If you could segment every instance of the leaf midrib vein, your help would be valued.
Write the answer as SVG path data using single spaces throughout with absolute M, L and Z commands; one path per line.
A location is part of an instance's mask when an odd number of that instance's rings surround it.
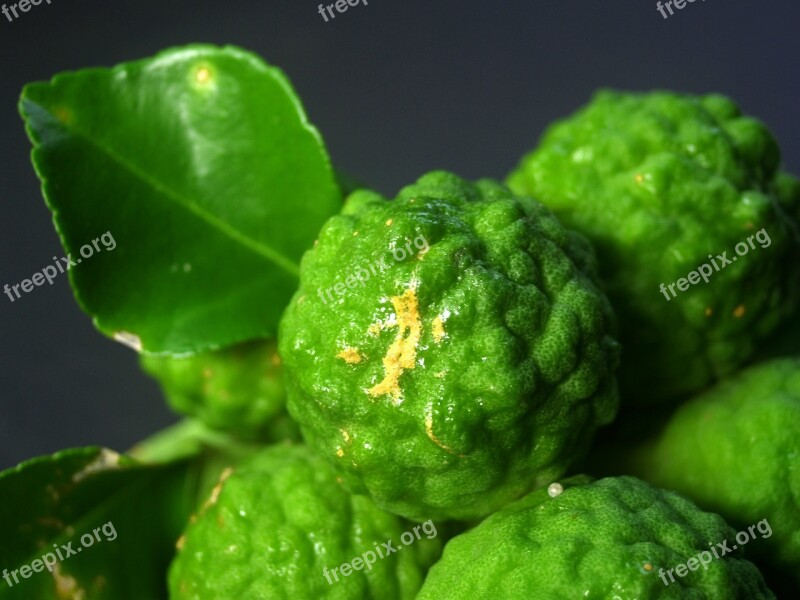
M 274 263 L 293 276 L 299 277 L 299 266 L 269 247 L 261 244 L 248 236 L 241 233 L 226 222 L 193 203 L 183 195 L 150 176 L 136 165 L 117 152 L 74 127 L 66 124 L 48 110 L 47 112 L 70 132 L 95 147 L 133 175 L 139 178 L 158 193 L 178 204 L 194 215 L 253 252 Z

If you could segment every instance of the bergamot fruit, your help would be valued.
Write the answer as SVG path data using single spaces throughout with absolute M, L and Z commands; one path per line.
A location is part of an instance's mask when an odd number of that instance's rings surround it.
M 239 344 L 221 350 L 204 352 L 184 357 L 143 355 L 141 361 L 144 370 L 159 381 L 169 404 L 175 411 L 198 419 L 211 428 L 230 431 L 244 438 L 265 438 L 279 424 L 284 429 L 291 430 L 285 426 L 285 392 L 282 369 L 275 342 L 271 340 L 258 340 Z
M 535 492 L 495 513 L 469 531 L 448 541 L 442 559 L 431 568 L 417 600 L 519 600 L 545 600 L 572 598 L 633 600 L 682 599 L 756 600 L 773 598 L 756 566 L 744 559 L 742 550 L 730 548 L 736 532 L 717 515 L 701 511 L 689 501 L 675 494 L 654 488 L 632 477 L 608 478 L 587 484 L 583 476 Z
M 632 453 L 634 472 L 652 483 L 678 491 L 690 498 L 703 508 L 719 513 L 733 525 L 742 529 L 761 523 L 761 541 L 752 545 L 753 557 L 766 569 L 780 575 L 793 575 L 796 586 L 800 584 L 800 358 L 785 358 L 756 365 L 692 400 L 678 409 L 659 436 Z
M 552 209 L 564 223 L 586 235 L 595 244 L 611 302 L 620 318 L 620 339 L 625 350 L 619 372 L 623 401 L 638 404 L 686 395 L 731 372 L 748 359 L 762 340 L 780 323 L 796 301 L 798 290 L 798 226 L 794 219 L 800 207 L 800 182 L 779 170 L 780 156 L 778 145 L 763 123 L 744 116 L 733 102 L 717 94 L 699 97 L 664 92 L 641 94 L 602 91 L 579 113 L 550 127 L 536 149 L 524 157 L 507 181 L 514 192 L 529 194 Z
M 300 288 L 284 314 L 280 328 L 280 351 L 287 374 L 288 406 L 310 444 L 335 463 L 351 491 L 370 494 L 382 508 L 416 520 L 483 517 L 535 487 L 562 475 L 587 445 L 595 429 L 613 419 L 618 404 L 614 373 L 619 349 L 611 333 L 613 317 L 606 299 L 593 282 L 594 254 L 584 238 L 564 228 L 548 209 L 526 198 L 515 198 L 502 184 L 486 180 L 471 184 L 447 172 L 429 173 L 390 202 L 372 192 L 358 191 L 349 197 L 342 213 L 326 222 L 315 245 L 302 259 Z
M 169 570 L 170 598 L 174 600 L 220 600 L 224 599 L 269 600 L 284 598 L 303 600 L 348 600 L 355 598 L 382 600 L 412 599 L 420 588 L 427 568 L 439 557 L 441 545 L 434 522 L 415 525 L 377 508 L 369 498 L 348 494 L 341 485 L 331 465 L 304 446 L 274 446 L 262 452 L 232 473 L 225 472 L 209 498 L 178 543 L 179 550 Z

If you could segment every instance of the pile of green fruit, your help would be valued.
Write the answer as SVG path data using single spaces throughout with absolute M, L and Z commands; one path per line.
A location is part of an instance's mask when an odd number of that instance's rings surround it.
M 335 172 L 322 142 L 282 73 L 240 49 L 189 46 L 137 62 L 67 74 L 25 88 L 20 107 L 34 146 L 33 160 L 65 249 L 70 253 L 99 230 L 113 231 L 119 248 L 69 271 L 77 299 L 102 332 L 139 350 L 143 369 L 158 380 L 170 405 L 187 419 L 119 457 L 94 448 L 68 451 L 0 473 L 0 494 L 17 498 L 0 521 L 13 534 L 0 567 L 29 563 L 43 546 L 69 540 L 100 518 L 116 522 L 120 542 L 62 563 L 57 571 L 0 589 L 0 598 L 347 599 L 749 599 L 789 597 L 800 585 L 800 183 L 781 169 L 779 146 L 766 128 L 723 96 L 601 91 L 579 112 L 553 125 L 504 181 L 469 181 L 441 170 L 428 173 L 390 199 Z

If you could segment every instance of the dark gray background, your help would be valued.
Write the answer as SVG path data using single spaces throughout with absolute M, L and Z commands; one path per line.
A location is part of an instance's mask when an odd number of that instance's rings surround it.
M 48 264 L 61 250 L 28 158 L 30 148 L 15 106 L 23 83 L 48 78 L 59 71 L 120 62 L 150 55 L 165 47 L 192 42 L 234 43 L 254 51 L 285 70 L 302 97 L 312 121 L 321 129 L 337 166 L 390 194 L 428 170 L 445 167 L 469 178 L 502 177 L 533 144 L 547 123 L 576 109 L 601 85 L 632 89 L 664 88 L 695 92 L 719 91 L 737 99 L 746 111 L 765 120 L 781 142 L 787 169 L 800 173 L 800 5 L 794 0 L 697 0 L 666 21 L 657 13 L 655 0 L 555 0 L 368 1 L 325 24 L 312 1 L 135 0 L 51 0 L 10 23 L 0 15 L 0 198 L 2 205 L 0 220 L 0 285 L 17 283 Z M 0 294 L 0 468 L 65 447 L 100 444 L 121 450 L 175 419 L 163 405 L 156 385 L 139 372 L 134 352 L 100 336 L 74 302 L 64 276 L 51 287 L 37 288 L 13 304 Z

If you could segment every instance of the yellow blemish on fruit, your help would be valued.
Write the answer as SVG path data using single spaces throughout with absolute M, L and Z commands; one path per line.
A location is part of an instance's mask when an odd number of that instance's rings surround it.
M 439 315 L 433 320 L 432 325 L 432 330 L 434 341 L 438 344 L 446 336 L 441 315 Z
M 340 352 L 336 357 L 342 359 L 349 364 L 356 364 L 361 362 L 362 358 L 357 348 L 347 347 Z
M 385 224 L 387 225 L 385 226 L 391 226 L 393 222 L 393 219 L 388 219 Z
M 343 438 L 346 443 L 350 443 L 350 439 L 351 439 L 347 431 L 343 430 L 340 430 Z
M 358 236 L 359 232 L 358 231 L 354 231 L 352 234 L 353 238 L 354 237 Z
M 344 456 L 344 452 L 342 448 L 341 447 L 337 449 L 336 453 L 337 457 L 338 457 L 340 458 Z
M 383 328 L 383 323 L 380 321 L 373 323 L 367 328 L 367 333 L 372 336 L 376 336 L 380 333 Z
M 643 564 L 643 568 L 644 570 L 649 572 L 653 570 L 653 568 L 652 564 L 648 563 Z
M 746 310 L 744 305 L 740 305 L 735 308 L 733 312 L 733 316 L 736 318 L 740 318 L 745 314 Z
M 434 373 L 434 377 L 439 378 L 444 378 L 447 372 L 447 370 L 444 370 L 436 373 Z
M 434 339 L 435 343 L 439 344 L 446 336 L 446 333 L 444 329 L 444 320 L 442 315 L 437 315 L 439 316 L 435 317 L 432 323 L 432 332 Z
M 176 544 L 176 549 L 178 550 L 182 550 L 186 540 L 185 535 L 181 535 L 177 541 Z
M 637 184 L 641 184 L 643 182 L 644 178 L 642 175 L 642 174 L 637 173 L 635 176 L 635 182 L 636 180 Z
M 398 330 L 395 338 L 382 361 L 384 368 L 385 375 L 382 381 L 367 391 L 373 398 L 387 394 L 392 397 L 394 404 L 402 402 L 399 380 L 402 373 L 415 367 L 416 354 L 422 331 L 417 294 L 415 288 L 408 289 L 400 296 L 396 296 L 391 298 L 396 314 L 396 323 Z
M 282 361 L 280 357 L 277 353 L 273 353 L 271 357 L 270 361 L 273 366 L 280 366 Z
M 711 307 L 707 307 L 704 313 L 706 317 L 709 317 L 713 315 L 713 310 Z
M 453 450 L 439 440 L 433 433 L 433 416 L 432 411 L 433 407 L 432 403 L 427 403 L 425 410 L 425 427 L 426 435 L 438 446 L 445 451 L 451 454 L 456 454 Z M 462 457 L 464 455 L 456 455 Z
M 230 467 L 226 467 L 221 474 L 217 483 L 214 487 L 209 498 L 208 498 L 200 510 L 201 515 L 217 502 L 220 494 L 224 486 L 225 481 L 233 474 L 234 470 Z

